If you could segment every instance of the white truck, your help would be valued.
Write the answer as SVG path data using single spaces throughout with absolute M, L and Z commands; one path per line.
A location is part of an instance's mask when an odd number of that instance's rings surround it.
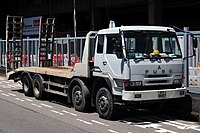
M 186 90 L 183 86 L 183 59 L 182 54 L 176 34 L 174 29 L 169 27 L 153 26 L 122 26 L 95 31 L 91 31 L 87 34 L 81 63 L 76 63 L 74 67 L 68 66 L 36 67 L 20 67 L 7 73 L 7 80 L 21 81 L 24 92 L 26 96 L 34 95 L 36 99 L 41 99 L 45 97 L 47 92 L 67 96 L 68 102 L 72 103 L 74 107 L 77 111 L 85 111 L 94 106 L 100 117 L 105 119 L 109 119 L 113 118 L 119 106 L 128 106 L 137 107 L 137 105 L 150 105 L 153 109 L 162 107 L 163 103 L 167 100 L 181 98 L 185 96 Z M 90 36 L 95 33 L 96 39 L 93 61 L 90 60 L 92 55 L 91 56 Z

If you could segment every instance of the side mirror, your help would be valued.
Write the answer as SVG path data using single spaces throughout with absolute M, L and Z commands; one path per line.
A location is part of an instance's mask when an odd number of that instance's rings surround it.
M 196 37 L 194 37 L 192 38 L 193 48 L 197 48 L 197 44 L 198 42 Z

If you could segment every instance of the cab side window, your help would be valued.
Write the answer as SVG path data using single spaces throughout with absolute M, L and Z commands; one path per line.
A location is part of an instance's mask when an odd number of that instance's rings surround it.
M 103 35 L 99 35 L 98 38 L 97 50 L 97 54 L 98 53 L 102 54 L 103 52 L 104 38 L 104 36 Z
M 117 58 L 123 58 L 123 54 L 122 45 L 121 36 L 119 35 L 108 35 L 107 38 L 107 49 L 106 54 L 116 54 Z

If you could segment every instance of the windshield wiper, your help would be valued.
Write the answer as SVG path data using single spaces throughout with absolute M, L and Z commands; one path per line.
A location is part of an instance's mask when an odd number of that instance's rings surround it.
M 169 61 L 169 60 L 173 60 L 173 58 L 168 56 L 169 57 L 164 57 L 163 56 L 164 60 Z
M 139 62 L 144 60 L 144 58 L 134 58 L 135 63 L 136 62 Z

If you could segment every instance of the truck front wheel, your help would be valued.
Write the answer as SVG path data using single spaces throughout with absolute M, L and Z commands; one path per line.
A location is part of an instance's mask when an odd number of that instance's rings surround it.
M 32 83 L 28 75 L 24 75 L 22 79 L 22 86 L 25 96 L 33 96 L 33 90 Z
M 84 89 L 79 86 L 80 85 L 76 85 L 73 87 L 72 94 L 72 102 L 75 109 L 75 110 L 83 112 L 87 111 L 89 109 L 90 105 L 89 99 L 87 99 L 87 97 L 85 95 Z
M 113 98 L 110 92 L 107 88 L 103 87 L 99 89 L 96 96 L 96 109 L 99 115 L 99 117 L 100 117 L 104 119 L 113 119 L 115 115 L 114 104 L 113 102 Z
M 33 91 L 35 98 L 39 100 L 43 99 L 45 94 L 44 93 L 44 86 L 42 82 L 42 80 L 39 76 L 35 76 L 33 82 Z

